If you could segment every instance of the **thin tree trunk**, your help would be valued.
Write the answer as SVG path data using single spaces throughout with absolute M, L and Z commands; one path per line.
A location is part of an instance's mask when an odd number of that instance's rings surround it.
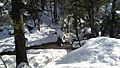
M 110 37 L 114 38 L 114 33 L 115 21 L 115 10 L 116 4 L 116 0 L 113 0 L 112 3 L 112 7 L 111 16 L 110 29 Z
M 51 15 L 51 19 L 52 23 L 54 23 L 53 19 L 53 15 L 52 4 L 52 0 L 50 0 L 50 7 Z
M 54 13 L 53 11 L 54 17 L 54 23 L 57 23 L 57 1 L 56 0 L 52 0 L 54 1 Z
M 107 19 L 108 17 L 106 15 L 103 17 L 103 24 L 100 26 L 102 26 L 101 31 L 101 36 L 105 36 L 106 31 L 110 29 L 107 28 L 109 27 L 107 22 L 108 22 L 109 19 Z M 107 7 L 109 6 L 105 5 L 105 15 L 107 13 Z
M 89 20 L 89 22 L 90 20 L 89 25 L 91 28 L 92 37 L 97 37 L 99 35 L 95 27 L 95 26 L 94 22 L 95 24 L 94 15 L 95 17 L 94 10 L 94 5 L 92 1 L 93 0 L 90 0 L 90 4 L 91 2 L 89 9 L 88 7 L 89 11 L 88 9 Z
M 40 13 L 40 17 L 39 19 L 39 14 L 37 13 L 38 25 L 38 29 L 40 32 L 40 25 L 41 21 L 42 11 Z
M 21 0 L 12 0 L 12 17 L 14 25 L 14 32 L 15 36 L 14 34 L 15 41 L 15 45 L 16 57 L 16 66 L 18 66 L 21 62 L 25 62 L 28 63 L 27 58 L 26 51 L 25 42 L 24 29 L 23 17 L 21 9 L 22 9 L 21 6 L 21 2 L 22 4 Z
M 45 0 L 41 0 L 41 7 L 43 11 L 45 8 Z
M 81 46 L 79 37 L 78 33 L 79 35 L 77 25 L 78 24 L 76 16 L 78 15 L 74 14 L 73 16 L 74 20 L 73 27 L 74 27 L 76 36 L 79 43 L 78 43 L 81 48 Z

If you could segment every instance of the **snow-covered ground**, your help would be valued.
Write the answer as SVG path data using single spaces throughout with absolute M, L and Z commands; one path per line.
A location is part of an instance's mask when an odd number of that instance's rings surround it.
M 65 55 L 67 54 L 67 51 L 64 49 L 35 49 L 37 50 L 32 49 L 30 50 L 28 50 L 27 53 L 28 61 L 31 68 L 42 68 L 47 65 L 47 64 L 51 62 L 55 63 L 59 60 Z M 57 41 L 57 37 L 61 37 L 62 39 L 63 35 L 63 34 L 61 30 L 56 28 L 57 29 L 55 29 L 45 26 L 46 27 L 42 27 L 41 30 L 42 31 L 39 31 L 35 29 L 34 28 L 30 34 L 29 32 L 25 27 L 25 36 L 27 39 L 27 43 L 26 41 L 27 46 L 29 46 L 40 45 L 44 43 L 55 42 Z M 13 51 L 15 49 L 14 42 L 14 37 L 9 34 L 13 33 L 13 30 L 9 28 L 3 28 L 5 29 L 1 32 L 0 33 L 0 52 Z M 16 64 L 16 59 L 15 55 L 4 55 L 2 56 L 1 56 L 8 68 L 15 68 Z M 1 59 L 0 60 L 0 68 L 5 68 L 3 63 Z M 57 34 L 54 33 L 56 32 Z M 20 66 L 21 68 L 21 65 Z
M 120 39 L 117 39 L 105 37 L 96 37 L 98 38 L 93 38 L 87 41 L 82 47 L 67 54 L 67 51 L 63 49 L 62 50 L 56 49 L 47 49 L 41 50 L 43 49 L 33 50 L 28 50 L 27 53 L 29 64 L 31 68 L 101 68 L 102 65 L 102 68 L 119 68 L 120 66 Z M 4 59 L 4 60 L 6 64 L 9 68 L 15 68 L 15 57 L 14 55 L 10 56 L 9 55 L 5 55 L 1 57 Z M 1 60 L 0 64 L 0 68 L 4 68 L 4 66 Z
M 102 68 L 119 68 L 120 66 L 120 39 L 117 39 L 105 37 L 96 37 L 98 38 L 93 38 L 89 40 L 86 40 L 86 42 L 82 47 L 67 54 L 67 51 L 64 49 L 45 49 L 29 50 L 27 51 L 27 55 L 30 67 L 33 68 L 101 68 L 102 65 Z M 48 27 L 44 27 L 40 29 L 42 30 L 40 31 L 33 29 L 32 33 L 29 33 L 26 28 L 25 31 L 25 37 L 28 39 L 26 44 L 28 45 L 26 46 L 30 46 L 39 45 L 45 43 L 52 42 L 56 42 L 58 37 L 60 36 L 62 39 L 63 35 L 63 34 L 61 30 L 59 29 L 55 29 Z M 14 46 L 14 37 L 9 35 L 11 31 L 12 32 L 14 32 L 10 29 L 5 29 L 1 32 L 0 33 L 0 52 L 5 51 L 13 51 L 15 47 Z M 16 64 L 15 58 L 16 59 L 15 55 L 4 55 L 2 56 L 1 56 L 6 64 L 8 68 L 15 68 Z M 0 61 L 0 68 L 4 68 L 4 65 L 1 59 Z M 57 32 L 57 35 L 54 33 Z M 22 63 L 20 66 L 21 67 Z
M 41 68 L 45 67 L 48 63 L 53 62 L 51 63 L 55 63 L 60 60 L 63 56 L 67 54 L 67 51 L 63 49 L 58 50 L 60 49 L 39 49 L 37 50 L 28 50 L 27 53 L 28 61 L 31 68 Z M 16 59 L 15 55 L 9 55 L 11 56 L 7 55 L 5 55 L 1 57 L 3 58 L 3 59 L 8 68 L 15 68 L 16 64 L 15 61 L 16 63 Z M 0 68 L 5 68 L 3 63 L 0 58 Z
M 48 11 L 48 13 L 44 13 L 43 11 L 43 14 L 41 18 L 42 18 L 42 22 L 41 27 L 39 32 L 35 27 L 31 32 L 31 33 L 28 31 L 26 27 L 25 28 L 25 36 L 27 39 L 26 45 L 29 46 L 40 45 L 44 43 L 55 42 L 56 42 L 58 37 L 63 38 L 63 34 L 61 30 L 60 29 L 59 25 L 56 25 L 55 28 L 53 24 L 52 26 L 50 19 L 51 21 L 50 16 L 46 16 L 46 15 L 50 15 Z M 59 60 L 65 55 L 67 54 L 67 51 L 63 49 L 38 49 L 36 50 L 28 50 L 27 53 L 28 61 L 30 65 L 31 68 L 42 68 L 46 65 L 51 62 L 55 63 Z M 14 32 L 12 27 L 6 26 L 5 27 L 1 26 L 4 27 L 0 29 L 4 30 L 0 32 L 0 52 L 13 51 L 15 48 L 14 39 L 13 35 L 9 35 L 12 34 Z M 15 58 L 16 58 L 15 55 L 5 55 L 1 56 L 8 68 L 15 68 L 16 64 L 15 61 L 16 63 Z M 1 59 L 0 60 L 0 68 L 5 68 L 3 63 Z M 28 23 L 31 21 L 27 21 Z
M 61 30 L 59 29 L 54 29 L 47 27 L 43 27 L 45 28 L 41 28 L 41 31 L 35 30 L 34 29 L 32 33 L 29 33 L 26 28 L 25 38 L 26 36 L 27 39 L 27 43 L 26 41 L 27 46 L 41 45 L 41 44 L 45 43 L 56 42 L 59 35 L 62 39 L 63 35 L 63 34 Z M 14 37 L 9 35 L 10 30 L 5 29 L 1 32 L 0 33 L 0 52 L 5 51 L 13 51 L 15 47 L 14 44 Z M 57 32 L 57 34 L 53 34 L 56 32 Z
M 120 66 L 120 39 L 109 38 L 105 37 L 99 37 L 97 38 L 93 38 L 87 41 L 87 43 L 80 48 L 76 50 L 69 53 L 64 58 L 58 62 L 57 63 L 57 64 L 52 63 L 47 65 L 46 68 L 119 68 Z

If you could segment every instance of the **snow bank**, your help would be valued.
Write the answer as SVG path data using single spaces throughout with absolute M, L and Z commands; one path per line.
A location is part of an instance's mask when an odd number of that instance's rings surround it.
M 59 61 L 56 65 L 52 64 L 49 65 L 45 67 L 47 68 L 92 68 L 90 67 L 95 68 L 101 68 L 102 65 L 102 68 L 119 68 L 120 66 L 120 39 L 109 38 L 105 37 L 99 37 L 97 38 L 93 38 L 87 41 L 87 43 L 80 48 L 76 50 L 71 52 L 60 61 Z

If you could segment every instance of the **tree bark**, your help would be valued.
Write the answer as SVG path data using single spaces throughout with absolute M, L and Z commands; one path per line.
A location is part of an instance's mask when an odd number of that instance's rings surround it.
M 45 10 L 45 0 L 41 0 L 41 6 L 42 10 Z
M 115 21 L 115 12 L 116 14 L 115 10 L 116 4 L 116 0 L 113 0 L 112 3 L 112 4 L 111 16 L 110 29 L 110 37 L 114 38 L 114 33 Z
M 28 63 L 27 58 L 26 51 L 25 42 L 24 29 L 23 17 L 22 12 L 22 5 L 20 4 L 22 4 L 21 0 L 12 0 L 12 17 L 14 25 L 13 24 L 14 30 L 14 32 L 15 36 L 14 34 L 15 41 L 15 45 L 16 59 L 16 66 L 18 66 L 21 62 L 25 62 Z
M 54 22 L 53 19 L 53 15 L 52 4 L 52 0 L 50 0 L 50 6 L 51 18 L 51 22 L 53 23 Z
M 75 16 L 77 16 L 74 12 L 74 16 L 73 14 L 74 21 L 73 26 L 75 30 L 75 34 L 79 43 L 78 43 L 80 47 L 82 46 L 80 42 L 80 39 L 78 33 L 79 35 L 78 28 L 78 21 L 77 23 L 78 18 Z
M 88 9 L 89 21 L 89 25 L 91 29 L 92 38 L 93 37 L 97 37 L 99 35 L 96 29 L 95 25 L 95 21 L 94 16 L 95 16 L 94 11 L 94 5 L 92 0 L 90 0 L 90 5 Z
M 57 1 L 56 0 L 52 0 L 54 1 L 54 13 L 53 11 L 54 17 L 54 23 L 57 23 Z

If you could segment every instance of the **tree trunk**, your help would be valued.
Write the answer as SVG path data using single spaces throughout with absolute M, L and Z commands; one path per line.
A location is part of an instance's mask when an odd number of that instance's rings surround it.
M 39 19 L 39 14 L 37 12 L 37 16 L 38 22 L 37 24 L 39 32 L 40 30 L 40 26 L 41 20 L 42 12 L 40 12 L 40 17 Z
M 114 33 L 115 21 L 115 12 L 116 14 L 115 10 L 116 4 L 116 0 L 113 0 L 112 3 L 112 4 L 111 16 L 110 29 L 110 37 L 114 38 Z
M 109 35 L 109 32 L 106 32 L 109 30 L 109 26 L 108 22 L 110 22 L 110 16 L 104 15 L 103 19 L 103 23 L 100 25 L 102 26 L 101 29 L 101 36 L 104 36 Z M 107 9 L 108 5 L 105 5 L 105 10 L 104 14 L 108 13 L 107 12 Z
M 14 34 L 15 40 L 15 44 L 16 58 L 16 66 L 18 66 L 21 62 L 25 62 L 28 63 L 27 58 L 26 52 L 25 41 L 24 30 L 24 26 L 22 13 L 21 8 L 22 10 L 21 6 L 21 2 L 22 4 L 21 0 L 12 0 L 12 17 L 14 25 L 14 32 L 15 36 Z
M 90 0 L 90 5 L 88 9 L 89 21 L 89 25 L 91 29 L 92 38 L 93 37 L 97 37 L 99 35 L 96 29 L 95 24 L 94 15 L 95 17 L 94 12 L 94 5 L 92 1 L 93 0 Z
M 54 13 L 53 11 L 54 17 L 54 23 L 57 23 L 57 1 L 56 0 L 52 0 L 54 1 Z
M 78 30 L 77 26 L 78 28 L 77 24 L 78 25 L 77 19 L 78 20 L 76 16 L 78 15 L 74 14 L 73 16 L 74 20 L 73 27 L 74 27 L 76 36 L 79 43 L 78 43 L 80 47 L 81 47 L 79 35 L 77 34 L 79 34 Z
M 43 11 L 45 8 L 45 0 L 41 0 L 41 7 Z
M 50 0 L 50 6 L 51 18 L 51 22 L 53 23 L 54 22 L 53 19 L 53 15 L 52 4 L 52 0 Z

